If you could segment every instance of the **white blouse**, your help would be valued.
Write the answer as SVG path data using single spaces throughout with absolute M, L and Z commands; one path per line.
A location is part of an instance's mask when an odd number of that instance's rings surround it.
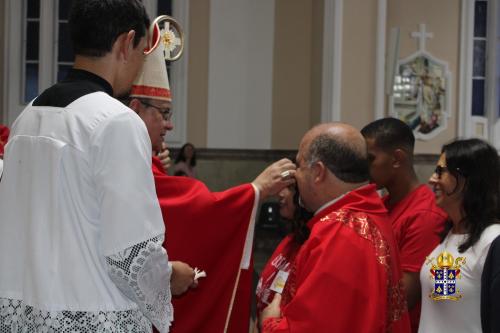
M 164 235 L 164 225 L 155 190 L 151 167 L 151 143 L 144 124 L 137 115 L 118 101 L 102 92 L 95 92 L 81 97 L 64 108 L 28 106 L 14 124 L 5 152 L 4 171 L 0 186 L 0 332 L 37 331 L 47 330 L 57 332 L 75 331 L 88 332 L 112 330 L 127 332 L 150 332 L 152 323 L 166 333 L 173 318 L 169 281 L 171 270 L 165 251 L 161 246 Z
M 419 332 L 425 333 L 438 332 L 471 333 L 482 332 L 481 325 L 480 310 L 481 276 L 485 260 L 491 243 L 500 233 L 500 224 L 490 226 L 485 229 L 477 243 L 462 253 L 458 253 L 458 246 L 463 243 L 468 235 L 449 233 L 441 244 L 437 246 L 427 258 L 422 267 L 420 274 L 422 297 L 422 302 Z M 443 277 L 443 270 L 438 271 L 434 270 L 435 275 L 431 274 L 432 265 L 439 269 L 438 256 L 445 251 L 453 256 L 453 266 L 458 263 L 460 267 L 451 267 Z M 435 281 L 439 281 L 437 287 L 447 291 L 449 299 L 434 300 L 438 296 L 432 292 L 435 292 Z M 458 274 L 455 269 L 461 270 Z

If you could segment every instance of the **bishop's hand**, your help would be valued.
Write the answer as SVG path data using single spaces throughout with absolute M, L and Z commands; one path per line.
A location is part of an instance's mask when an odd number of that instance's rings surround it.
M 159 158 L 165 171 L 168 172 L 168 170 L 171 166 L 172 165 L 172 161 L 170 157 L 170 152 L 167 147 L 168 147 L 166 143 L 164 141 L 162 144 L 162 151 L 158 153 L 157 157 Z
M 288 159 L 284 158 L 274 163 L 269 166 L 251 183 L 258 188 L 260 195 L 261 202 L 271 196 L 278 194 L 283 188 L 295 183 L 295 179 L 294 177 L 296 168 L 295 164 Z

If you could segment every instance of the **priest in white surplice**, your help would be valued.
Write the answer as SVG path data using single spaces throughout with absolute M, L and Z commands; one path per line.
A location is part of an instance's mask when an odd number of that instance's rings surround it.
M 70 28 L 76 56 L 74 68 L 65 80 L 48 89 L 30 103 L 14 123 L 4 157 L 4 171 L 0 186 L 0 332 L 151 332 L 151 322 L 162 332 L 168 332 L 173 317 L 170 281 L 177 287 L 172 293 L 180 294 L 193 283 L 194 271 L 187 264 L 179 263 L 173 269 L 162 246 L 165 231 L 151 172 L 151 142 L 143 122 L 137 115 L 113 97 L 127 93 L 144 61 L 149 20 L 140 0 L 76 0 L 70 18 Z

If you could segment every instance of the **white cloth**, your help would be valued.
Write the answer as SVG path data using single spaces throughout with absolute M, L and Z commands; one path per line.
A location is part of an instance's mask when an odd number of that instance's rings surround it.
M 260 192 L 258 188 L 252 182 L 252 186 L 255 192 L 254 203 L 250 217 L 249 225 L 245 239 L 245 242 L 243 250 L 242 259 L 240 264 L 240 268 L 248 270 L 250 266 L 253 248 L 256 219 L 256 216 L 258 209 L 260 201 Z
M 164 234 L 164 224 L 155 191 L 151 167 L 151 144 L 144 124 L 136 114 L 119 102 L 102 91 L 83 96 L 64 108 L 28 106 L 13 125 L 9 142 L 6 147 L 3 176 L 0 185 L 0 305 L 17 304 L 56 316 L 63 311 L 98 314 L 136 311 L 149 307 L 151 313 L 143 313 L 150 316 L 155 305 L 138 303 L 146 301 L 154 294 L 162 294 L 170 302 L 169 278 L 171 273 L 166 254 L 155 245 Z M 142 246 L 154 239 L 158 240 L 151 246 L 157 250 L 145 254 L 138 262 L 149 267 L 136 267 L 134 274 L 140 271 L 146 274 L 136 289 L 128 293 L 124 290 L 132 286 L 119 285 L 122 291 L 115 284 L 117 270 L 113 271 L 105 260 L 128 254 L 133 262 L 140 254 Z M 161 327 L 168 327 L 172 319 L 171 312 L 153 320 L 162 321 Z M 155 278 L 162 269 L 163 286 L 158 286 Z
M 0 177 L 1 177 L 3 170 L 3 159 L 0 158 Z
M 465 257 L 467 263 L 460 268 L 461 279 L 456 279 L 456 287 L 462 295 L 462 299 L 454 300 L 445 300 L 435 301 L 429 297 L 434 288 L 434 281 L 430 275 L 431 264 L 426 260 L 423 265 L 420 274 L 422 293 L 422 304 L 419 331 L 425 333 L 440 332 L 469 333 L 482 332 L 481 326 L 480 309 L 481 276 L 485 260 L 491 243 L 500 233 L 500 225 L 491 225 L 484 230 L 478 242 L 472 247 L 462 253 L 458 253 L 458 246 L 463 243 L 467 235 L 449 233 L 442 243 L 437 246 L 427 258 L 437 258 L 444 251 L 449 252 L 454 258 Z

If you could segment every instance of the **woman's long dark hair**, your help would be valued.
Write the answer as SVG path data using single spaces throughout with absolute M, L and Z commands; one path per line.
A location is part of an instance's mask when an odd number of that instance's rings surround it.
M 189 143 L 185 143 L 181 148 L 178 155 L 175 160 L 175 164 L 176 164 L 182 161 L 185 162 L 186 162 L 185 151 L 186 147 L 191 146 L 193 151 L 193 155 L 190 162 L 190 166 L 192 167 L 196 166 L 196 152 L 193 144 Z
M 447 168 L 458 182 L 460 178 L 464 179 L 462 210 L 464 217 L 464 225 L 469 235 L 465 241 L 459 246 L 460 254 L 476 244 L 485 228 L 493 224 L 498 223 L 499 219 L 500 164 L 496 149 L 483 140 L 477 139 L 468 139 L 466 140 L 457 140 L 448 144 L 443 146 L 442 151 L 445 155 Z
M 295 207 L 294 215 L 291 224 L 291 232 L 293 235 L 293 239 L 296 243 L 300 245 L 304 243 L 308 238 L 310 234 L 310 230 L 307 226 L 307 222 L 313 217 L 313 214 L 308 211 L 299 204 L 299 199 L 300 195 L 297 187 L 296 186 L 295 193 L 293 199 L 293 203 Z

